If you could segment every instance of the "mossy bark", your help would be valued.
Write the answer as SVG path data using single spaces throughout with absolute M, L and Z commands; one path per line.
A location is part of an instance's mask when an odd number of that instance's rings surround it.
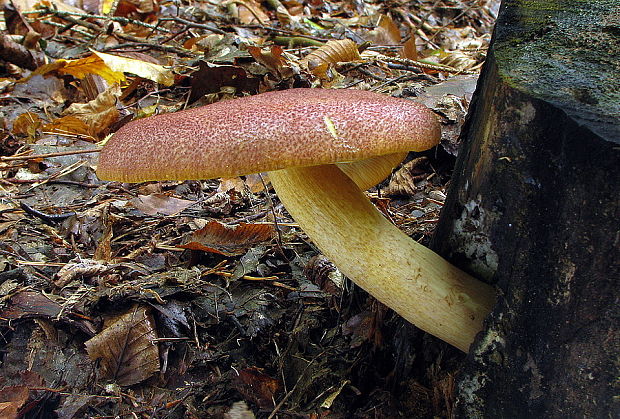
M 433 243 L 434 249 L 466 271 L 497 286 L 501 297 L 469 354 L 468 362 L 458 380 L 456 416 L 469 418 L 562 417 L 620 417 L 618 377 L 620 361 L 619 306 L 620 246 L 620 58 L 620 5 L 615 1 L 504 1 L 486 62 L 462 136 L 463 142 L 451 188 Z

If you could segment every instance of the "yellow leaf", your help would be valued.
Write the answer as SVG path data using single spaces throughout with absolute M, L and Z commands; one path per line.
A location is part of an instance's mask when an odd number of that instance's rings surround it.
M 143 78 L 157 82 L 166 86 L 171 86 L 174 82 L 174 77 L 172 71 L 163 66 L 135 59 L 119 56 L 93 51 L 93 54 L 98 57 L 111 69 L 115 71 L 132 73 Z
M 103 0 L 101 3 L 102 14 L 104 14 L 106 15 L 110 13 L 115 2 L 115 0 Z
M 65 64 L 59 71 L 62 74 L 70 74 L 77 78 L 81 79 L 90 74 L 97 74 L 103 78 L 111 84 L 118 83 L 125 80 L 125 77 L 122 71 L 117 71 L 108 66 L 101 58 L 94 54 L 84 58 L 75 60 L 67 60 Z

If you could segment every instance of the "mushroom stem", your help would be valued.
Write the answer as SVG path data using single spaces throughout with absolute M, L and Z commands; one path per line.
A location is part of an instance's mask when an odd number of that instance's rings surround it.
M 475 336 L 482 328 L 483 319 L 490 311 L 495 301 L 495 293 L 492 287 L 475 279 L 452 265 L 435 253 L 414 241 L 385 218 L 374 206 L 353 181 L 334 165 L 291 168 L 270 172 L 270 179 L 280 199 L 292 216 L 322 252 L 336 264 L 340 270 L 356 284 L 416 326 L 458 348 L 467 352 Z

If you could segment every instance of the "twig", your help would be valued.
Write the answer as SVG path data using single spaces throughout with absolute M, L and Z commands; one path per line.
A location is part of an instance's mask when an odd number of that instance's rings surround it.
M 16 156 L 0 156 L 0 161 L 6 161 L 27 160 L 40 159 L 52 157 L 81 154 L 94 153 L 98 152 L 102 149 L 97 147 L 97 149 L 77 150 L 60 152 L 56 152 L 40 154 L 32 154 Z
M 208 30 L 214 33 L 225 35 L 227 32 L 217 28 L 212 27 L 208 25 L 198 23 L 174 16 L 166 17 L 160 19 L 160 21 L 172 21 L 186 25 L 189 27 Z
M 425 69 L 429 69 L 438 71 L 442 71 L 452 73 L 469 74 L 469 72 L 457 69 L 452 67 L 439 64 L 432 64 L 419 61 L 396 57 L 392 57 L 383 55 L 378 55 L 377 57 L 373 57 L 373 60 L 378 61 L 382 61 L 396 63 L 408 66 Z
M 23 15 L 31 14 L 35 14 L 39 15 L 43 13 L 53 15 L 59 17 L 74 16 L 83 19 L 96 19 L 114 21 L 122 24 L 123 25 L 131 24 L 148 28 L 154 30 L 158 30 L 164 32 L 171 33 L 172 31 L 163 27 L 124 17 L 116 16 L 109 16 L 75 12 L 67 11 L 53 10 L 48 8 L 44 8 L 29 12 L 24 12 Z

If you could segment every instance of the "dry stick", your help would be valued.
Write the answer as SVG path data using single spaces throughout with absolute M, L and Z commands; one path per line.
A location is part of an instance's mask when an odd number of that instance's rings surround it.
M 401 64 L 424 69 L 429 69 L 439 71 L 443 71 L 451 73 L 470 74 L 470 72 L 463 71 L 452 67 L 439 64 L 432 64 L 419 61 L 396 57 L 392 57 L 383 55 L 379 55 L 374 59 L 379 62 L 379 60 L 389 62 Z
M 60 152 L 56 152 L 40 154 L 33 154 L 17 156 L 0 156 L 0 161 L 7 161 L 26 160 L 41 159 L 45 158 L 62 156 L 71 155 L 93 153 L 100 152 L 101 148 L 96 148 L 98 149 L 78 150 Z
M 204 29 L 215 33 L 224 35 L 228 33 L 218 28 L 215 28 L 205 24 L 201 24 L 178 17 L 174 16 L 169 17 L 165 17 L 160 19 L 160 21 L 172 21 L 183 24 L 189 27 L 200 29 Z
M 54 10 L 47 8 L 44 9 L 25 13 L 25 15 L 30 14 L 38 14 L 45 13 L 60 17 L 72 16 L 84 19 L 95 19 L 113 21 L 118 22 L 123 25 L 131 24 L 148 28 L 153 30 L 157 30 L 170 33 L 171 31 L 168 29 L 147 23 L 141 21 L 118 16 L 109 16 L 75 12 L 67 11 Z
M 113 32 L 113 35 L 121 39 L 134 43 L 134 46 L 144 46 L 149 48 L 171 53 L 173 53 L 184 56 L 192 56 L 195 55 L 188 50 L 180 48 L 166 45 L 162 45 L 158 43 L 150 43 L 141 38 L 130 35 L 117 32 Z M 59 18 L 78 25 L 83 26 L 98 33 L 101 33 L 105 30 L 99 25 L 71 17 L 72 16 L 58 16 Z M 118 45 L 114 47 L 118 48 Z

